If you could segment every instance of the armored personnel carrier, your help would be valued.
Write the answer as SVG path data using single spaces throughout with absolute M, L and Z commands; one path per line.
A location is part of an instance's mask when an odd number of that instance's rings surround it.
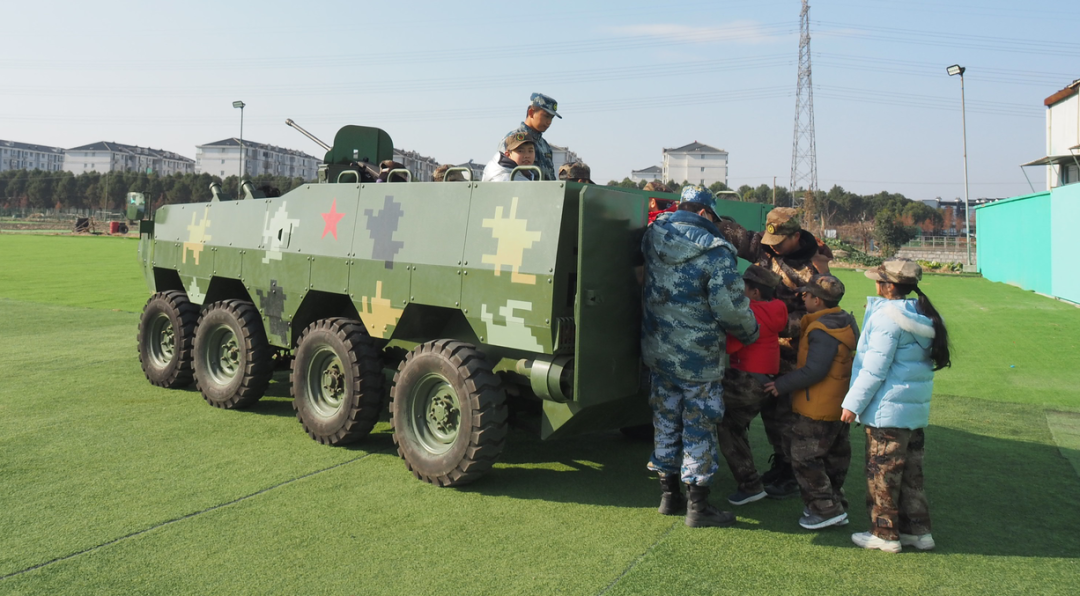
M 245 408 L 261 398 L 276 367 L 289 366 L 293 406 L 304 431 L 321 444 L 340 445 L 364 439 L 388 407 L 398 453 L 416 478 L 442 486 L 462 485 L 483 475 L 499 459 L 511 421 L 549 438 L 648 421 L 647 387 L 639 355 L 640 291 L 635 271 L 640 259 L 638 245 L 648 217 L 649 192 L 561 181 L 375 183 L 373 165 L 392 157 L 391 137 L 377 128 L 344 126 L 327 149 L 317 183 L 306 184 L 279 197 L 265 198 L 246 182 L 241 198 L 226 197 L 216 185 L 208 202 L 166 205 L 149 214 L 142 202 L 131 202 L 131 219 L 139 219 L 139 257 L 151 295 L 139 320 L 138 351 L 145 375 L 152 384 L 176 389 L 195 383 L 207 403 L 220 408 Z M 727 201 L 719 210 L 751 229 L 761 229 L 765 206 Z

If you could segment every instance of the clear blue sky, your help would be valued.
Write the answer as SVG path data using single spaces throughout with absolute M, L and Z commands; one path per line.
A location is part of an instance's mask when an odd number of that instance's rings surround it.
M 194 158 L 196 145 L 239 135 L 239 113 L 230 103 L 245 100 L 244 138 L 323 155 L 317 146 L 283 124 L 290 117 L 329 143 L 342 124 L 384 127 L 397 146 L 452 163 L 489 160 L 500 137 L 522 119 L 530 92 L 539 91 L 557 98 L 562 115 L 545 135 L 551 142 L 571 147 L 593 168 L 594 180 L 622 179 L 632 170 L 660 164 L 661 149 L 698 141 L 729 151 L 729 184 L 788 184 L 790 175 L 801 5 L 798 0 L 750 0 L 482 2 L 287 2 L 278 0 L 168 3 L 103 0 L 81 3 L 4 2 L 0 30 L 6 46 L 0 54 L 0 139 L 68 148 L 104 140 L 170 150 Z M 1045 155 L 1045 98 L 1080 77 L 1080 3 L 1059 3 L 1049 7 L 1003 0 L 812 0 L 811 39 L 819 187 L 837 184 L 857 193 L 899 192 L 916 199 L 963 196 L 960 81 L 944 72 L 954 62 L 965 66 L 971 198 L 1009 196 L 1030 192 L 1019 164 Z M 1037 191 L 1045 186 L 1043 168 L 1028 169 Z

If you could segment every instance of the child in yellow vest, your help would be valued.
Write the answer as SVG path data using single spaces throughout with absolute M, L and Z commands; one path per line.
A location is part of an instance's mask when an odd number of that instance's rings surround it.
M 799 525 L 812 530 L 848 523 L 845 500 L 842 489 L 850 461 L 849 424 L 841 421 L 841 405 L 848 389 L 859 332 L 854 316 L 838 308 L 845 289 L 841 281 L 832 275 L 814 275 L 807 285 L 799 289 L 808 314 L 802 317 L 797 369 L 765 385 L 765 390 L 775 395 L 791 394 L 792 409 L 796 419 L 792 429 L 791 444 L 792 465 L 805 506 Z

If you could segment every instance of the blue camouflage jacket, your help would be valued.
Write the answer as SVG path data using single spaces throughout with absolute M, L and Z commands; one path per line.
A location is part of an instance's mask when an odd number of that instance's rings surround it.
M 527 133 L 534 142 L 536 153 L 534 165 L 538 167 L 542 172 L 544 181 L 550 181 L 556 179 L 553 163 L 553 153 L 549 144 L 543 138 L 541 133 L 522 122 L 518 127 L 508 132 L 500 143 L 498 149 L 500 155 L 506 152 L 505 139 L 514 133 L 521 132 Z
M 725 240 L 715 225 L 705 218 L 687 210 L 661 214 L 646 231 L 642 241 L 645 264 L 642 331 L 642 354 L 647 367 L 683 380 L 698 382 L 716 381 L 723 377 L 726 362 L 725 347 L 728 332 L 748 346 L 758 338 L 758 326 L 744 291 L 744 284 L 736 266 L 735 248 Z

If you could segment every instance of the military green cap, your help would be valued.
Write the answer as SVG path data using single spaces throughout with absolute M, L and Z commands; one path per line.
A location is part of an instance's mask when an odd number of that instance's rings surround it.
M 876 281 L 909 285 L 915 285 L 921 280 L 922 272 L 922 268 L 917 262 L 906 259 L 891 259 L 883 262 L 883 264 L 875 268 L 866 271 L 865 276 Z
M 781 280 L 780 275 L 759 265 L 754 264 L 748 267 L 743 276 L 743 280 L 751 281 L 773 289 L 777 287 Z
M 777 207 L 768 212 L 765 231 L 760 243 L 767 245 L 775 245 L 780 243 L 788 236 L 801 230 L 795 209 L 787 207 Z
M 845 294 L 845 286 L 839 279 L 831 275 L 817 274 L 804 286 L 800 287 L 797 291 L 800 293 L 807 293 L 827 301 L 835 302 L 839 302 Z

